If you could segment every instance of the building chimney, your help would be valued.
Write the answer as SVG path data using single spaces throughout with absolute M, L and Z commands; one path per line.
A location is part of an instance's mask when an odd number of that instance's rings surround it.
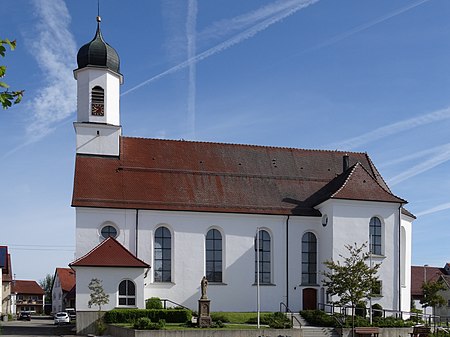
M 348 170 L 349 166 L 349 155 L 347 154 L 346 153 L 343 157 L 343 172 L 346 172 Z

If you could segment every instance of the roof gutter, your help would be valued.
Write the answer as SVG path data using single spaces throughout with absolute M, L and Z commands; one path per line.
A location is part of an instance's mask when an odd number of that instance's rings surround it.
M 290 215 L 287 215 L 286 222 L 286 305 L 289 309 L 289 225 Z
M 139 209 L 136 209 L 135 218 L 135 255 L 137 258 L 138 254 L 138 236 L 139 218 Z

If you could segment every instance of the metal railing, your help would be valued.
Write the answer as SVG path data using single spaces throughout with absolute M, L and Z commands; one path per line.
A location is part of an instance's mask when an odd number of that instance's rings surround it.
M 288 307 L 284 302 L 280 302 L 280 312 L 283 312 L 283 308 L 285 309 L 284 313 L 290 313 L 291 315 L 291 323 L 293 327 L 294 325 L 294 319 L 298 324 L 301 328 L 302 325 L 298 318 L 294 316 L 295 313 L 291 311 Z
M 187 307 L 181 304 L 175 302 L 169 299 L 161 299 L 162 304 L 163 302 L 163 308 L 165 309 L 167 309 L 173 306 L 168 306 L 167 303 L 171 304 L 176 307 L 180 307 L 187 310 L 191 311 L 194 317 L 197 317 L 198 315 L 197 313 L 190 308 Z

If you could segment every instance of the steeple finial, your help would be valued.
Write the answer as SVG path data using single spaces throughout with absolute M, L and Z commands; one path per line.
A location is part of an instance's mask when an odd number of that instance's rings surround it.
M 98 0 L 98 11 L 96 20 L 97 20 L 98 25 L 99 25 L 101 21 L 100 12 L 100 0 Z

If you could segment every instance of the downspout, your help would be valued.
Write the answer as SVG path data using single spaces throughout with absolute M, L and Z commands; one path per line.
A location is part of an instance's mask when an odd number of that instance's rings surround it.
M 135 256 L 138 257 L 138 234 L 139 216 L 139 209 L 136 209 L 135 226 Z
M 288 246 L 289 240 L 289 223 L 290 215 L 287 215 L 286 224 L 286 307 L 289 308 L 289 250 Z
M 402 283 L 401 280 L 401 253 L 401 209 L 403 205 L 401 203 L 398 210 L 398 219 L 399 223 L 398 230 L 398 261 L 399 269 L 398 267 L 399 272 L 398 277 L 399 301 L 399 305 L 400 317 L 402 317 L 401 308 L 401 295 L 402 297 L 401 290 Z

